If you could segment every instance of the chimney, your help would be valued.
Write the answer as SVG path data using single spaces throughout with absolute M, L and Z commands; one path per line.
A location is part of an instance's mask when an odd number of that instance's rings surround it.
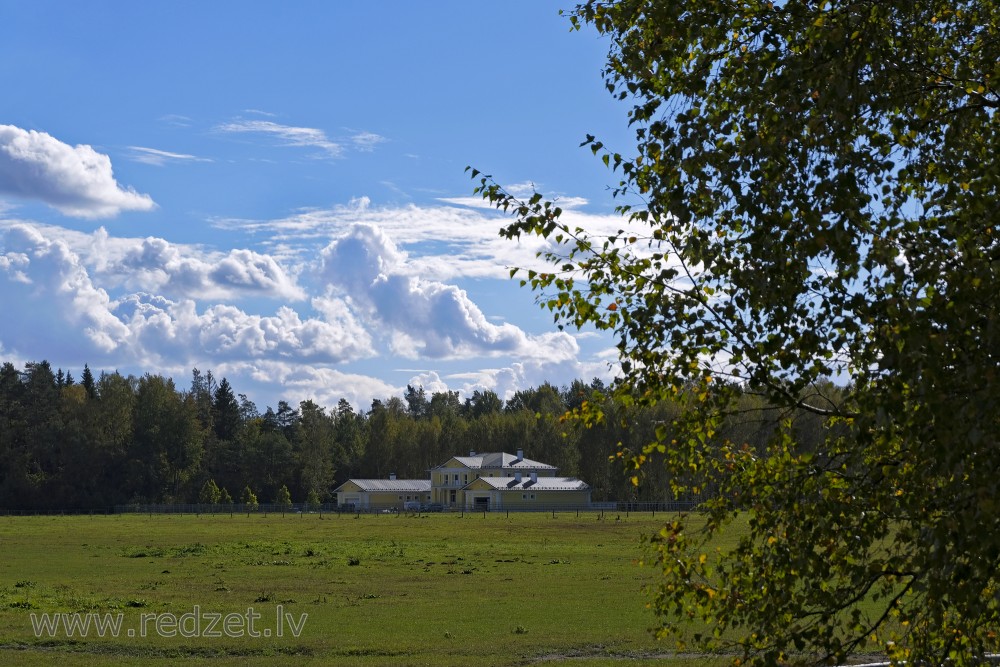
M 471 457 L 477 456 L 476 455 L 476 451 L 474 450 L 470 450 L 469 455 Z
M 396 480 L 396 473 L 390 473 L 389 476 L 389 480 L 392 481 Z
M 523 450 L 524 449 L 518 449 L 517 452 L 517 456 L 515 462 L 516 463 L 518 463 L 522 461 L 524 457 Z
M 516 472 L 515 471 L 514 476 L 516 483 L 521 483 L 522 479 L 522 473 L 520 472 Z
M 530 475 L 531 483 L 533 484 L 537 483 L 537 472 L 531 472 Z

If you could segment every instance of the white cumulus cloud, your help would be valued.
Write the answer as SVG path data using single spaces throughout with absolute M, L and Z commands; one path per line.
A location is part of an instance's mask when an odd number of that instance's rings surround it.
M 0 247 L 0 277 L 5 307 L 5 323 L 0 334 L 4 345 L 29 354 L 34 350 L 45 351 L 46 347 L 84 351 L 89 349 L 104 353 L 118 349 L 128 337 L 128 329 L 110 313 L 111 300 L 106 291 L 94 285 L 78 256 L 61 240 L 50 240 L 28 225 L 17 225 L 8 229 Z M 77 335 L 66 336 L 67 329 L 75 330 Z
M 114 356 L 115 364 L 142 363 L 147 369 L 165 364 L 182 365 L 188 360 L 206 358 L 223 361 L 277 360 L 334 364 L 367 357 L 373 354 L 370 336 L 343 303 L 329 298 L 315 307 L 320 317 L 306 317 L 287 306 L 281 306 L 273 316 L 250 313 L 232 304 L 216 303 L 200 309 L 193 299 L 177 299 L 141 292 L 111 298 L 103 288 L 96 286 L 82 259 L 64 240 L 47 238 L 40 230 L 28 225 L 11 225 L 0 243 L 0 293 L 4 294 L 6 324 L 0 331 L 0 344 L 27 357 L 45 358 L 60 353 L 86 358 Z
M 150 237 L 139 241 L 133 239 L 133 245 L 116 259 L 101 265 L 100 272 L 116 284 L 127 284 L 139 289 L 159 291 L 174 295 L 196 297 L 200 299 L 255 295 L 297 301 L 305 298 L 305 293 L 283 267 L 272 257 L 244 249 L 232 249 L 225 255 L 198 256 L 189 247 L 172 244 L 164 239 Z
M 193 301 L 174 302 L 147 294 L 136 294 L 123 298 L 116 304 L 115 311 L 127 324 L 132 334 L 132 342 L 136 350 L 143 350 L 172 359 L 183 358 L 188 349 L 218 361 L 265 359 L 282 359 L 336 363 L 370 355 L 367 335 L 349 315 L 333 322 L 312 318 L 304 319 L 289 307 L 281 306 L 273 317 L 250 314 L 232 305 L 220 304 L 209 307 L 199 314 Z
M 502 354 L 545 357 L 551 359 L 573 358 L 579 350 L 576 341 L 566 333 L 554 333 L 533 337 L 510 323 L 496 324 L 489 321 L 478 306 L 458 287 L 412 275 L 407 266 L 407 257 L 381 229 L 370 225 L 358 224 L 351 227 L 346 234 L 327 246 L 321 253 L 321 276 L 331 290 L 338 290 L 371 321 L 378 324 L 394 352 L 406 357 L 453 358 Z
M 227 376 L 238 387 L 247 387 L 252 393 L 255 388 L 272 393 L 276 384 L 281 387 L 281 398 L 294 405 L 303 400 L 311 400 L 331 411 L 335 410 L 340 399 L 346 399 L 356 411 L 366 411 L 370 406 L 373 398 L 384 398 L 401 395 L 404 387 L 393 385 L 375 377 L 314 365 L 267 360 L 249 362 L 225 363 L 215 365 L 217 377 Z
M 156 205 L 149 196 L 119 185 L 114 177 L 110 158 L 87 145 L 70 146 L 46 133 L 23 129 L 10 125 L 0 125 L 0 193 L 41 201 L 70 216 L 88 218 L 110 217 L 129 210 L 147 211 Z

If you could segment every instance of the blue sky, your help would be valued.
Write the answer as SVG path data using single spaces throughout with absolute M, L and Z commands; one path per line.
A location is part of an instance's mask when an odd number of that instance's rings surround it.
M 44 358 L 78 376 L 85 362 L 94 370 L 164 373 L 186 388 L 192 367 L 211 371 L 263 406 L 309 398 L 330 407 L 343 397 L 359 408 L 418 384 L 429 391 L 493 389 L 505 398 L 520 388 L 612 375 L 613 341 L 592 332 L 559 332 L 530 292 L 509 279 L 508 267 L 533 265 L 538 241 L 506 242 L 496 234 L 506 220 L 473 199 L 466 164 L 492 174 L 515 192 L 537 190 L 561 199 L 570 221 L 594 230 L 620 227 L 607 187 L 615 178 L 580 143 L 588 132 L 627 152 L 629 139 L 624 106 L 611 100 L 599 75 L 608 44 L 591 31 L 571 32 L 556 3 L 539 0 L 401 2 L 31 2 L 0 1 L 5 30 L 0 45 L 0 293 L 5 319 L 0 328 L 0 359 L 18 364 Z

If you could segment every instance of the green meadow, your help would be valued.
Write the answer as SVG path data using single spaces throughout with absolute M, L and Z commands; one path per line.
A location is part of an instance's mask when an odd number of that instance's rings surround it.
M 138 515 L 0 518 L 0 664 L 118 665 L 266 665 L 585 665 L 686 664 L 648 632 L 656 620 L 645 605 L 644 587 L 654 580 L 655 571 L 638 566 L 644 552 L 639 536 L 657 531 L 667 516 L 644 514 L 445 514 L 427 515 Z M 64 622 L 77 623 L 70 637 Z

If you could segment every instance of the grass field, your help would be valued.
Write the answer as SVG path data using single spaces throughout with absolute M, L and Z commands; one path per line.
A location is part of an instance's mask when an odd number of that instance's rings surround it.
M 229 516 L 125 515 L 89 517 L 2 517 L 0 525 L 0 664 L 58 664 L 64 667 L 95 664 L 164 665 L 183 659 L 184 665 L 542 665 L 566 662 L 576 665 L 686 664 L 684 660 L 664 657 L 672 648 L 656 642 L 647 629 L 655 623 L 642 590 L 656 574 L 636 564 L 643 553 L 639 534 L 656 531 L 667 516 L 580 514 L 505 514 L 467 515 L 309 515 Z M 101 639 L 92 623 L 86 637 L 69 637 L 64 625 L 35 632 L 42 613 L 58 613 L 120 617 L 116 638 L 109 627 Z

